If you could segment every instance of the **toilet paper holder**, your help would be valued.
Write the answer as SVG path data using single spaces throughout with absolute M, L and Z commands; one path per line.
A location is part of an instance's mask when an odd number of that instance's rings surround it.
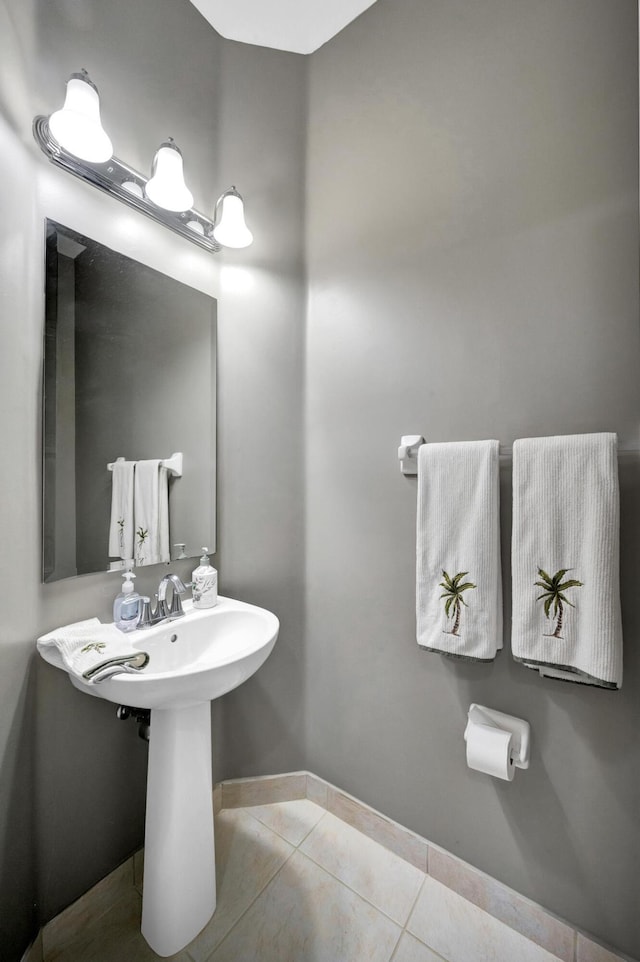
M 528 769 L 530 756 L 530 724 L 525 720 L 473 703 L 470 707 L 468 713 L 468 720 L 464 735 L 466 741 L 471 724 L 481 724 L 511 732 L 513 736 L 511 755 L 514 766 L 521 769 Z

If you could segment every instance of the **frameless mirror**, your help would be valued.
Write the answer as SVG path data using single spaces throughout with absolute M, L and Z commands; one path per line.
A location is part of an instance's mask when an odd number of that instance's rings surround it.
M 43 582 L 109 569 L 124 552 L 110 553 L 113 471 L 107 467 L 120 459 L 135 463 L 169 459 L 175 452 L 183 455 L 181 476 L 160 472 L 160 501 L 162 506 L 164 483 L 168 489 L 168 517 L 159 523 L 172 558 L 199 556 L 201 544 L 215 551 L 216 300 L 54 221 L 46 220 L 46 257 L 43 421 Z M 136 503 L 132 520 L 134 532 L 148 530 L 149 506 Z M 135 513 L 145 513 L 145 525 L 136 525 Z

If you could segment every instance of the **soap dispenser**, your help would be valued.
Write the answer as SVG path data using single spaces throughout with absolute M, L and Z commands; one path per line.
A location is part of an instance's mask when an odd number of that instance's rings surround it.
M 131 569 L 134 561 L 125 562 L 127 569 L 124 573 L 122 591 L 114 600 L 113 613 L 113 620 L 116 627 L 123 632 L 129 632 L 137 627 L 140 616 L 140 595 L 135 590 L 133 582 L 136 576 Z
M 211 565 L 207 547 L 202 548 L 204 553 L 200 560 L 200 565 L 192 572 L 192 587 L 193 603 L 194 607 L 202 609 L 214 607 L 218 603 L 217 584 L 217 571 Z

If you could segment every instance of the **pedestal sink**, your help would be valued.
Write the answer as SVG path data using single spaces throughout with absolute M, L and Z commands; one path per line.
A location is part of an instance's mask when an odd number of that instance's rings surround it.
M 199 610 L 186 601 L 184 617 L 133 634 L 132 644 L 150 655 L 149 665 L 138 674 L 119 674 L 93 686 L 70 674 L 73 685 L 84 693 L 120 704 L 151 710 L 146 812 L 142 933 L 154 952 L 164 957 L 178 952 L 200 932 L 214 913 L 216 901 L 212 787 L 210 701 L 235 688 L 252 675 L 269 656 L 278 635 L 279 621 L 270 611 L 221 596 L 215 609 Z M 55 649 L 48 649 L 42 656 L 57 667 L 65 669 Z

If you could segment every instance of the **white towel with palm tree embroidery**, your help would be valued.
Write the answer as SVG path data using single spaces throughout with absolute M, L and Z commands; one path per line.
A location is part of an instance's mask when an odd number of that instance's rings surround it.
M 491 662 L 502 647 L 502 599 L 499 530 L 499 442 L 495 440 L 423 444 L 418 451 L 416 611 L 417 615 L 417 640 L 420 647 L 464 660 Z
M 546 676 L 614 689 L 620 688 L 622 681 L 622 637 L 619 586 L 619 503 L 617 445 L 616 434 L 605 433 L 517 440 L 513 450 L 513 535 L 512 544 L 513 600 L 512 651 L 514 659 Z
M 149 663 L 149 654 L 134 647 L 129 638 L 125 635 L 113 624 L 103 624 L 96 617 L 88 620 L 61 627 L 38 638 L 37 648 L 46 660 L 60 667 L 60 661 L 65 666 L 68 672 L 92 684 L 100 680 L 100 670 L 122 666 L 124 672 L 126 666 L 140 670 Z
M 109 558 L 133 559 L 134 531 L 134 479 L 135 461 L 118 460 L 113 463 L 112 472 L 112 491 L 111 514 L 109 533 Z
M 138 461 L 136 465 L 134 491 L 135 539 L 134 543 L 136 566 L 150 565 L 170 561 L 169 538 L 168 472 L 158 459 Z

